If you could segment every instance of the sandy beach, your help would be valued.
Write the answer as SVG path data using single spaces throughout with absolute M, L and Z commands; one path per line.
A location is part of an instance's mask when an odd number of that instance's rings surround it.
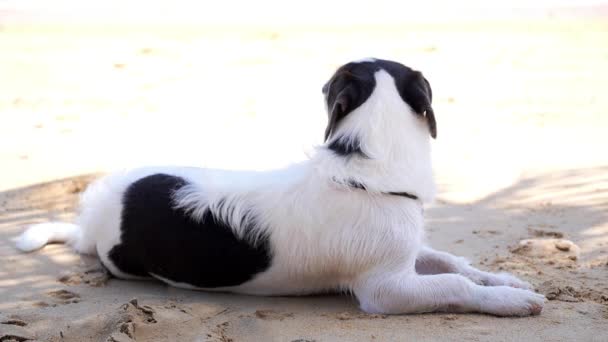
M 29 12 L 0 11 L 4 19 L 0 24 L 0 330 L 0 341 L 427 341 L 608 341 L 608 152 L 608 20 L 600 14 L 569 17 L 546 14 L 520 18 L 400 22 L 308 26 L 300 24 L 226 26 L 171 22 L 135 24 L 73 21 L 40 20 Z M 326 118 L 320 88 L 336 67 L 346 62 L 371 55 L 400 61 L 424 72 L 433 88 L 439 136 L 433 143 L 434 168 L 439 191 L 436 201 L 425 208 L 426 228 L 432 247 L 469 258 L 473 265 L 485 270 L 510 272 L 532 283 L 548 300 L 540 317 L 502 318 L 476 314 L 368 315 L 359 311 L 355 297 L 332 295 L 292 298 L 268 298 L 180 290 L 155 282 L 109 279 L 95 259 L 77 255 L 64 245 L 50 245 L 35 253 L 19 254 L 10 240 L 29 224 L 55 220 L 73 220 L 79 195 L 90 181 L 108 171 L 142 165 L 183 165 L 244 169 L 270 169 L 306 158 L 321 141 Z

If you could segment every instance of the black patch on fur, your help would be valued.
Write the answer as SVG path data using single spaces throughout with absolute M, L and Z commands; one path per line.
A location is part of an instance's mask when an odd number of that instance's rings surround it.
M 110 260 L 123 272 L 134 275 L 147 276 L 152 273 L 173 281 L 209 288 L 239 285 L 253 278 L 257 274 L 269 268 L 271 262 L 270 245 L 267 237 L 260 238 L 255 246 L 250 242 L 237 238 L 227 224 L 218 220 L 209 212 L 205 213 L 201 221 L 194 221 L 183 209 L 174 209 L 172 196 L 175 191 L 188 184 L 185 180 L 179 177 L 163 174 L 155 174 L 138 180 L 129 186 L 123 196 L 123 207 L 121 227 L 121 243 L 113 247 L 109 253 Z
M 326 147 L 338 155 L 343 157 L 355 155 L 366 157 L 361 149 L 360 144 L 360 140 L 357 138 L 347 138 L 339 137 L 330 142 L 329 145 Z
M 367 100 L 372 93 L 376 85 L 374 75 L 378 70 L 382 69 L 389 73 L 395 81 L 396 87 L 402 99 L 419 115 L 425 117 L 432 137 L 436 138 L 437 131 L 436 122 L 431 104 L 432 100 L 432 92 L 429 81 L 419 72 L 399 63 L 386 60 L 377 59 L 370 61 L 349 63 L 339 68 L 329 81 L 325 84 L 322 90 L 326 97 L 329 119 L 325 134 L 326 141 L 335 131 L 340 122 L 351 112 Z

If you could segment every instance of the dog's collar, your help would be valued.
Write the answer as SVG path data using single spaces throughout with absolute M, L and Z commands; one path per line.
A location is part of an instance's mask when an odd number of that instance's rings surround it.
M 406 192 L 379 192 L 382 194 L 388 195 L 399 196 L 409 198 L 414 200 L 418 200 L 419 199 L 416 195 Z M 351 180 L 349 180 L 345 183 L 350 187 L 367 191 L 367 189 L 365 185 L 358 182 Z

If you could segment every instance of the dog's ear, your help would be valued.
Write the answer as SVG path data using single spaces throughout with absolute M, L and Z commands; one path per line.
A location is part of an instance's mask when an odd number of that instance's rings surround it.
M 323 88 L 323 92 L 326 96 L 328 115 L 328 124 L 325 131 L 325 142 L 334 133 L 338 125 L 342 119 L 359 106 L 369 97 L 375 86 L 375 80 L 355 75 L 347 70 L 339 70 Z
M 430 84 L 426 78 L 419 71 L 414 71 L 411 76 L 405 80 L 405 84 L 401 84 L 400 89 L 401 94 L 404 99 L 412 108 L 416 114 L 425 117 L 429 129 L 430 135 L 435 139 L 437 135 L 437 126 L 432 104 L 432 92 Z
M 420 74 L 421 75 L 426 87 L 426 91 L 428 96 L 428 103 L 427 110 L 425 114 L 429 128 L 430 134 L 435 140 L 437 136 L 437 128 L 436 121 L 433 108 L 432 107 L 432 90 L 430 84 L 426 78 Z
M 338 124 L 352 109 L 352 105 L 357 95 L 356 88 L 352 84 L 348 84 L 330 99 L 328 96 L 328 124 L 325 131 L 325 142 L 335 130 Z

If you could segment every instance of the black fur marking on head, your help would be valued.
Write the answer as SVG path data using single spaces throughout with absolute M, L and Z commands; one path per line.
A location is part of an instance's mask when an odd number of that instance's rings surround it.
M 430 134 L 435 139 L 437 132 L 436 122 L 432 105 L 432 91 L 429 83 L 420 72 L 396 62 L 378 59 L 371 59 L 366 61 L 349 63 L 339 68 L 329 81 L 325 84 L 322 90 L 326 97 L 329 119 L 325 134 L 325 142 L 333 134 L 341 121 L 351 112 L 357 108 L 369 98 L 376 85 L 374 74 L 382 68 L 393 77 L 397 89 L 401 97 L 416 113 L 426 119 Z
M 121 228 L 121 243 L 113 247 L 109 253 L 109 259 L 123 272 L 134 275 L 147 276 L 151 273 L 173 281 L 208 288 L 239 285 L 251 279 L 257 274 L 269 268 L 271 261 L 270 242 L 266 236 L 257 240 L 255 245 L 245 239 L 237 238 L 226 223 L 219 220 L 210 212 L 206 212 L 201 221 L 195 221 L 184 210 L 174 208 L 173 193 L 188 183 L 182 178 L 164 174 L 156 174 L 141 179 L 130 185 L 124 194 Z
M 368 157 L 362 152 L 360 144 L 360 140 L 356 137 L 352 138 L 339 137 L 330 142 L 329 145 L 326 147 L 338 155 L 343 157 L 356 155 L 364 157 Z

